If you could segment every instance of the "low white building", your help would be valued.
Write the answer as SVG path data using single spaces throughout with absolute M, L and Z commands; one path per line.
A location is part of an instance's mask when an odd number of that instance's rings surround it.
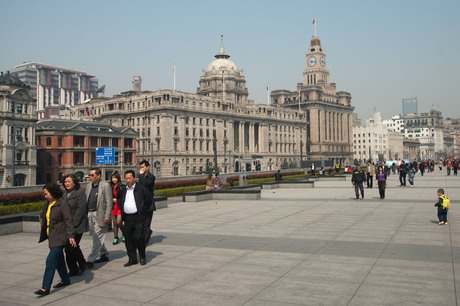
M 387 127 L 383 124 L 383 120 L 379 112 L 376 112 L 373 117 L 366 120 L 366 126 L 353 127 L 353 134 L 354 138 L 353 142 L 354 158 L 361 162 L 369 160 L 376 161 L 380 161 L 387 160 L 389 155 L 388 152 L 388 137 L 389 133 Z
M 404 133 L 404 126 L 405 128 L 404 121 L 404 117 L 403 119 L 401 115 L 394 115 L 393 114 L 392 119 L 387 120 L 383 120 L 383 123 L 387 128 L 390 131 L 401 133 Z

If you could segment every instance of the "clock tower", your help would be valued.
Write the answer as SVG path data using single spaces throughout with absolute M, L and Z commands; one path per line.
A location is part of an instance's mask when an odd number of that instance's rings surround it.
M 311 41 L 311 45 L 308 50 L 306 54 L 306 68 L 303 74 L 303 86 L 314 85 L 329 85 L 329 73 L 326 67 L 326 55 L 323 51 L 319 37 L 314 36 Z

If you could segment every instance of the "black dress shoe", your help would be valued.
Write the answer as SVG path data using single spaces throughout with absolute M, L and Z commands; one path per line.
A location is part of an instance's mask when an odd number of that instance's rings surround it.
M 86 270 L 86 266 L 84 266 L 80 267 L 80 269 L 78 275 L 82 275 Z
M 103 255 L 97 260 L 94 262 L 97 263 L 108 262 L 109 260 L 108 256 L 104 254 L 105 255 Z
M 143 265 L 147 264 L 146 263 L 146 258 L 141 258 L 140 260 L 140 264 Z
M 137 261 L 128 261 L 125 265 L 124 263 L 124 267 L 128 267 L 134 265 L 138 263 Z
M 49 294 L 50 292 L 49 288 L 48 290 L 38 289 L 40 290 L 35 291 L 34 294 L 41 296 L 45 296 Z
M 92 262 L 88 262 L 87 260 L 86 265 L 86 269 L 90 269 L 94 267 L 94 263 Z
M 78 269 L 77 271 L 73 271 L 69 272 L 69 277 L 71 277 L 75 276 L 79 274 L 79 273 Z
M 59 288 L 70 285 L 71 284 L 69 280 L 69 282 L 61 282 L 63 281 L 60 282 L 53 286 L 53 288 Z

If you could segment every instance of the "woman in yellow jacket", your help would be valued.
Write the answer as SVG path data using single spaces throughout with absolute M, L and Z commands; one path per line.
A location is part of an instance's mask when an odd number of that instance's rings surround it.
M 61 189 L 57 184 L 51 183 L 44 187 L 45 202 L 43 210 L 40 216 L 41 224 L 40 242 L 44 241 L 48 238 L 50 251 L 46 260 L 46 266 L 41 289 L 38 290 L 34 293 L 40 296 L 44 296 L 50 293 L 50 289 L 54 276 L 56 269 L 61 277 L 60 282 L 53 287 L 58 288 L 65 286 L 70 285 L 70 280 L 65 263 L 63 250 L 68 240 L 72 248 L 76 246 L 75 239 L 75 229 L 72 219 L 70 207 L 64 197 Z

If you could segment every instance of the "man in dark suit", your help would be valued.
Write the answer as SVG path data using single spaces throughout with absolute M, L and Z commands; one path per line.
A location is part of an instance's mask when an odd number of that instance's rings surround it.
M 154 201 L 154 190 L 155 176 L 149 171 L 150 165 L 147 160 L 143 160 L 140 164 L 139 179 L 139 183 L 147 189 L 151 196 L 152 200 L 150 204 L 147 209 L 147 213 L 146 215 L 144 227 L 144 231 L 145 245 L 148 246 L 151 235 L 152 235 L 151 224 L 153 216 L 153 212 L 156 208 Z
M 122 218 L 125 228 L 125 243 L 129 260 L 124 266 L 128 267 L 137 263 L 137 259 L 136 248 L 139 253 L 141 266 L 146 264 L 144 226 L 148 208 L 149 208 L 153 200 L 150 194 L 144 186 L 136 182 L 135 172 L 132 170 L 127 170 L 125 173 L 126 188 L 121 188 L 119 194 L 117 197 L 119 207 L 122 213 Z

